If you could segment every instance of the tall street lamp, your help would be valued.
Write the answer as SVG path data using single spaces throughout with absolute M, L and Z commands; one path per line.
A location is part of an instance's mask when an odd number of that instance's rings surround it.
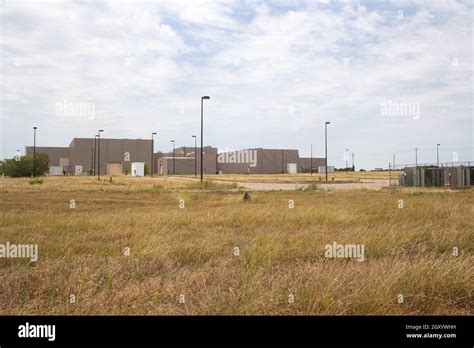
M 415 150 L 415 166 L 417 167 L 418 166 L 417 163 L 417 156 L 418 148 L 413 149 Z
M 281 166 L 282 174 L 286 173 L 284 171 L 284 150 L 281 150 Z
M 89 170 L 91 176 L 93 175 L 94 159 L 94 148 L 91 144 L 91 167 L 90 172 Z M 63 169 L 64 171 L 64 166 Z
M 151 169 L 150 176 L 153 177 L 154 169 L 154 141 L 153 136 L 157 134 L 156 132 L 152 132 L 151 137 Z
M 348 153 L 349 149 L 346 148 L 345 153 L 345 169 L 347 175 L 348 167 Z
M 328 169 L 327 164 L 328 166 L 327 157 L 327 125 L 328 125 L 331 123 L 327 121 L 325 123 L 325 173 L 326 181 L 328 181 Z
M 195 164 L 194 169 L 195 179 L 197 176 L 197 139 L 196 135 L 192 135 L 193 139 L 194 137 L 195 147 L 194 152 L 195 162 L 194 160 Z
M 208 96 L 202 96 L 201 99 L 201 140 L 200 159 L 200 166 L 201 164 L 200 171 L 200 181 L 203 182 L 203 100 L 208 100 L 211 98 Z
M 96 176 L 96 168 L 97 146 L 97 140 L 98 136 L 97 133 L 94 137 L 94 144 L 93 161 L 93 175 Z
M 100 133 L 105 131 L 103 130 L 99 130 L 98 133 L 98 162 L 97 166 L 98 174 L 98 181 L 100 181 L 100 174 L 101 170 L 100 165 Z
M 33 127 L 34 131 L 34 139 L 33 156 L 33 175 L 35 178 L 36 174 L 36 130 L 39 128 L 35 126 Z
M 171 143 L 173 143 L 173 172 L 172 170 L 174 176 L 175 174 L 175 141 L 173 140 L 171 140 Z
M 438 142 L 437 147 L 437 165 L 439 168 L 439 148 L 440 144 Z

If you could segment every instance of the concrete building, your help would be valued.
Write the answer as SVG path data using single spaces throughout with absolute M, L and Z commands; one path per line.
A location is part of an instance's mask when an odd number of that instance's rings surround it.
M 186 157 L 174 157 L 174 168 L 173 165 L 173 157 L 166 156 L 160 158 L 158 162 L 158 174 L 161 175 L 186 174 L 194 174 L 195 162 L 194 158 Z M 197 172 L 200 173 L 200 168 Z
M 50 166 L 63 166 L 68 174 L 79 175 L 93 174 L 94 162 L 96 163 L 96 172 L 102 175 L 114 175 L 127 174 L 131 173 L 131 162 L 143 162 L 150 167 L 152 150 L 151 147 L 151 140 L 137 139 L 111 139 L 101 138 L 100 143 L 100 157 L 99 154 L 99 146 L 95 152 L 94 138 L 74 138 L 69 147 L 36 147 L 37 153 L 42 152 L 47 153 L 50 159 Z M 33 147 L 30 146 L 25 149 L 27 154 L 33 154 Z M 100 158 L 100 163 L 98 166 L 99 156 Z
M 96 146 L 94 138 L 74 138 L 68 147 L 37 147 L 37 152 L 47 153 L 50 159 L 50 174 L 60 175 L 65 170 L 68 174 L 77 175 L 92 175 L 95 162 L 95 170 L 102 175 L 113 175 L 132 174 L 131 164 L 135 162 L 142 163 L 151 170 L 152 152 L 152 141 L 148 139 L 114 139 L 100 138 L 100 157 L 99 154 L 98 141 Z M 311 166 L 311 158 L 300 158 L 297 149 L 269 149 L 257 148 L 223 152 L 218 154 L 217 148 L 207 145 L 203 150 L 203 170 L 205 174 L 272 174 L 306 172 L 310 172 Z M 196 155 L 194 146 L 176 148 L 174 152 L 174 174 L 200 174 L 201 166 L 199 146 Z M 153 164 L 154 175 L 168 175 L 173 174 L 173 152 L 159 152 L 153 153 Z M 313 169 L 315 173 L 318 167 L 324 164 L 324 158 L 312 158 Z M 33 155 L 33 147 L 29 146 L 25 149 L 27 154 Z M 100 165 L 96 166 L 100 158 Z
M 40 147 L 36 146 L 36 153 L 45 153 L 48 155 L 50 162 L 50 166 L 56 167 L 58 166 L 69 167 L 70 151 L 70 147 Z M 27 146 L 25 151 L 26 155 L 30 155 L 33 156 L 33 146 Z
M 299 160 L 298 150 L 284 149 L 271 149 L 256 148 L 252 149 L 248 149 L 224 152 L 217 155 L 217 170 L 224 174 L 269 174 L 288 173 L 288 165 L 295 164 L 298 166 Z
M 200 174 L 201 167 L 200 162 L 200 147 L 197 148 L 196 164 L 195 162 L 194 147 L 180 147 L 175 149 L 175 174 L 194 174 L 196 166 L 196 174 Z M 160 152 L 156 154 L 156 160 L 155 173 L 159 175 L 166 174 L 173 174 L 173 151 L 166 153 Z M 203 147 L 203 172 L 207 174 L 216 174 L 217 170 L 217 148 L 209 146 Z
M 312 164 L 313 169 L 312 172 L 317 174 L 319 166 L 320 167 L 324 167 L 325 165 L 325 158 L 316 158 L 307 157 L 303 158 L 299 158 L 299 166 L 298 171 L 302 173 L 310 173 L 311 171 L 311 162 Z

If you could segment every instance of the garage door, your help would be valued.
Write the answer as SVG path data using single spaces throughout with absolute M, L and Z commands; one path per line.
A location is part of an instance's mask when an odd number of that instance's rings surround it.
M 122 173 L 122 167 L 121 163 L 107 163 L 107 175 L 121 175 Z

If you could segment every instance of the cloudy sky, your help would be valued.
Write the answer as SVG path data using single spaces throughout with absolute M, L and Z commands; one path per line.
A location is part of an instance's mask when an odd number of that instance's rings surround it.
M 386 167 L 396 153 L 398 163 L 414 163 L 414 147 L 419 148 L 418 162 L 436 162 L 436 144 L 440 143 L 441 161 L 473 161 L 473 6 L 471 1 L 297 1 L 170 1 L 129 2 L 119 1 L 5 1 L 1 3 L 1 137 L 0 158 L 10 157 L 33 141 L 32 126 L 38 126 L 38 146 L 68 146 L 73 137 L 92 137 L 98 129 L 104 129 L 104 138 L 149 138 L 152 131 L 159 132 L 155 150 L 170 150 L 172 138 L 179 145 L 193 145 L 192 136 L 200 131 L 200 96 L 210 94 L 211 100 L 205 103 L 205 144 L 232 149 L 260 147 L 299 149 L 301 156 L 309 156 L 311 143 L 315 157 L 324 155 L 324 122 L 329 120 L 329 163 L 344 167 L 344 150 L 355 153 L 356 168 Z

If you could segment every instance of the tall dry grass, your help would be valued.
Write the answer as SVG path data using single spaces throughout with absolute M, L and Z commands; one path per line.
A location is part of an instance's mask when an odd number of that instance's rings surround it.
M 474 208 L 473 191 L 459 191 L 406 189 L 337 191 L 277 191 L 252 193 L 250 202 L 242 202 L 242 193 L 232 185 L 201 184 L 163 178 L 114 178 L 113 183 L 78 177 L 49 178 L 37 185 L 30 185 L 27 179 L 0 179 L 1 211 L 0 243 L 39 244 L 39 262 L 32 263 L 24 259 L 0 259 L 0 314 L 307 314 L 362 315 L 389 314 L 473 314 Z M 365 261 L 324 258 L 324 245 L 334 243 L 365 244 Z M 399 293 L 404 296 L 404 304 L 397 303 Z M 71 293 L 76 296 L 76 303 L 69 303 Z M 459 248 L 459 256 L 453 256 L 453 247 Z M 76 208 L 70 209 L 70 199 L 75 200 Z M 288 209 L 289 200 L 294 200 L 294 209 Z M 399 200 L 403 200 L 403 209 L 398 208 Z M 184 295 L 184 303 L 180 303 L 180 295 Z M 123 255 L 129 247 L 130 256 Z M 184 210 L 178 206 L 184 201 Z

